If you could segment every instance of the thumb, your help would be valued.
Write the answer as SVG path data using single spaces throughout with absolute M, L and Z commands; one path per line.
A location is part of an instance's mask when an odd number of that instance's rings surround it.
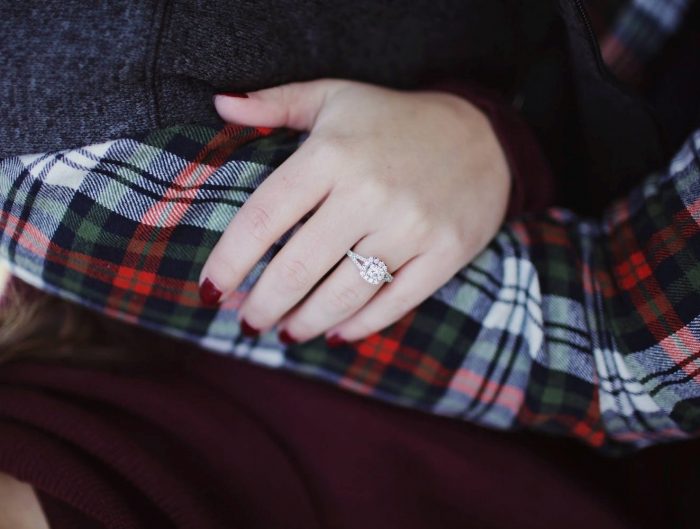
M 224 93 L 218 94 L 214 97 L 214 105 L 219 115 L 226 121 L 248 126 L 275 127 L 287 127 L 299 130 L 311 130 L 328 96 L 340 89 L 347 81 L 331 79 L 321 79 L 312 81 L 291 83 L 243 94 Z

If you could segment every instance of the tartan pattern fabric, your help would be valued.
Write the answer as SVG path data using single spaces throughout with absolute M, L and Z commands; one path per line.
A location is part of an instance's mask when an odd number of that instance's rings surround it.
M 639 82 L 647 64 L 660 53 L 668 39 L 677 31 L 683 20 L 685 14 L 693 0 L 587 0 L 586 4 L 598 37 L 602 57 L 610 69 L 618 78 L 631 83 Z
M 293 229 L 253 269 L 232 300 L 218 308 L 202 307 L 197 295 L 197 277 L 207 255 L 238 208 L 262 181 L 299 146 L 305 136 L 283 130 L 182 126 L 77 149 L 0 160 L 0 196 L 2 200 L 0 255 L 16 276 L 46 291 L 122 319 L 196 343 L 203 348 L 324 380 L 346 389 L 392 403 L 500 429 L 526 428 L 575 437 L 609 454 L 698 434 L 700 421 L 700 131 L 691 138 L 664 173 L 652 175 L 626 199 L 613 205 L 601 220 L 582 219 L 563 209 L 553 209 L 506 224 L 486 250 L 417 308 L 386 330 L 340 348 L 329 348 L 323 339 L 290 346 L 280 343 L 274 331 L 253 339 L 241 335 L 235 308 Z

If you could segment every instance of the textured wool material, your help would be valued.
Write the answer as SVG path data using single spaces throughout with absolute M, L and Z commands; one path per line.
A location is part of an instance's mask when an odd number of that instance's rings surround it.
M 604 67 L 580 3 L 569 0 L 418 0 L 401 4 L 391 0 L 336 0 L 320 3 L 313 0 L 267 0 L 263 2 L 233 2 L 226 0 L 121 0 L 86 6 L 79 0 L 31 0 L 24 2 L 4 2 L 0 7 L 0 157 L 79 147 L 165 127 L 192 124 L 216 127 L 222 126 L 211 104 L 212 94 L 222 91 L 244 92 L 284 83 L 328 77 L 346 78 L 403 89 L 416 89 L 439 80 L 466 81 L 490 88 L 513 103 L 538 138 L 555 172 L 568 182 L 557 202 L 581 211 L 600 212 L 605 201 L 581 200 L 581 193 L 598 196 L 622 195 L 639 177 L 661 166 L 671 153 L 664 152 L 661 136 L 650 110 L 614 82 Z
M 10 473 L 35 486 L 52 529 L 292 529 L 423 528 L 460 529 L 464 527 L 538 529 L 544 527 L 635 529 L 638 512 L 627 512 L 625 497 L 636 498 L 627 486 L 627 464 L 603 459 L 584 449 L 551 439 L 522 435 L 512 436 L 380 404 L 319 383 L 212 355 L 185 353 L 187 346 L 172 342 L 169 364 L 123 371 L 113 371 L 35 363 L 17 363 L 0 369 L 0 471 Z

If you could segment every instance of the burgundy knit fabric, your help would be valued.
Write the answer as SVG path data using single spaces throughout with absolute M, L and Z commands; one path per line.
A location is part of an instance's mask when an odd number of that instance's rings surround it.
M 0 368 L 0 469 L 36 486 L 52 528 L 268 528 L 511 528 L 608 528 L 639 527 L 626 516 L 627 461 L 606 460 L 569 441 L 488 431 L 463 423 L 386 405 L 313 381 L 235 360 L 201 353 L 165 367 L 119 372 L 35 363 L 17 363 Z

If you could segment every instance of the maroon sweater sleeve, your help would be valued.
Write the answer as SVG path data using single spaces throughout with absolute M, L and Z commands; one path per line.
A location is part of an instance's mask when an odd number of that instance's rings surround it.
M 222 356 L 189 351 L 173 341 L 170 362 L 138 368 L 106 370 L 38 362 L 20 362 L 0 366 L 0 470 L 35 486 L 52 529 L 297 529 L 347 528 L 458 529 L 472 525 L 509 528 L 564 527 L 571 529 L 628 529 L 618 516 L 603 485 L 628 475 L 597 455 L 562 439 L 532 438 L 525 434 L 497 432 L 365 399 L 326 384 Z M 685 449 L 685 461 L 694 452 Z M 523 524 L 523 511 L 531 522 Z
M 525 213 L 539 211 L 553 205 L 555 194 L 555 181 L 549 165 L 536 138 L 528 125 L 502 97 L 483 88 L 462 81 L 440 81 L 427 85 L 425 89 L 447 92 L 463 97 L 486 115 L 501 145 L 509 167 L 512 183 L 506 216 L 507 220 Z

